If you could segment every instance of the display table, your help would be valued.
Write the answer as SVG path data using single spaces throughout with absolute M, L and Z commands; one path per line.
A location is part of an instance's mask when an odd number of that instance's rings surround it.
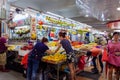
M 64 60 L 65 61 L 56 62 L 48 61 L 47 59 L 47 61 L 43 59 L 42 60 L 42 61 L 49 64 L 56 65 L 57 67 L 57 76 L 56 80 L 59 80 L 59 76 L 60 66 L 66 61 Z
M 57 67 L 56 71 L 57 69 L 57 73 L 56 77 L 57 75 L 56 80 L 58 80 L 60 79 L 60 74 L 59 74 L 61 66 L 63 65 L 61 64 L 66 64 L 67 66 L 66 60 L 60 61 L 58 62 L 54 61 L 46 60 L 43 58 L 42 57 L 42 61 L 46 63 L 47 63 L 48 66 L 52 65 L 53 66 L 57 66 L 56 69 Z M 80 57 L 86 54 L 86 51 L 84 51 L 78 50 L 80 51 L 75 51 L 76 60 L 77 58 L 79 60 Z M 78 62 L 74 63 L 77 64 L 77 63 Z

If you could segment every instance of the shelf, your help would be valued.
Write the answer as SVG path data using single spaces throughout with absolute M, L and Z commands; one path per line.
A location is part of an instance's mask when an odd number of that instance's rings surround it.
M 19 26 L 15 27 L 15 29 L 18 28 L 30 28 L 30 25 L 22 25 L 24 26 Z

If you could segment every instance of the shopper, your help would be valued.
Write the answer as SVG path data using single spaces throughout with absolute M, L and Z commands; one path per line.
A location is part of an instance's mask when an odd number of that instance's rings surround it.
M 3 37 L 0 38 L 0 63 L 1 69 L 0 70 L 3 72 L 7 72 L 10 71 L 5 68 L 5 67 L 7 60 L 6 52 L 7 50 L 7 43 L 8 35 L 6 34 L 4 34 Z
M 99 62 L 101 69 L 100 73 L 101 72 L 103 72 L 103 68 L 102 57 L 102 50 L 101 49 L 97 47 L 93 47 L 90 51 L 87 51 L 87 55 L 88 57 L 92 56 L 93 58 L 92 60 L 93 64 L 94 69 L 93 67 L 92 69 L 92 73 L 96 74 L 97 73 L 99 72 L 97 66 L 96 62 L 97 58 L 99 58 Z
M 59 44 L 57 49 L 55 50 L 55 54 L 62 46 L 65 50 L 67 55 L 67 61 L 70 72 L 71 80 L 76 80 L 75 71 L 74 63 L 75 59 L 75 57 L 74 59 L 75 55 L 71 45 L 69 41 L 69 40 L 66 39 L 66 33 L 64 32 L 59 32 L 59 34 L 60 44 Z
M 108 42 L 107 48 L 108 50 L 108 54 L 109 56 L 108 57 L 109 69 L 108 72 L 109 70 L 108 75 L 108 80 L 112 80 L 113 78 L 112 79 L 113 69 L 117 70 L 116 71 L 116 80 L 119 80 L 120 73 L 119 75 L 120 71 L 119 73 L 120 63 L 120 47 L 119 34 L 118 32 L 114 32 L 113 35 L 113 39 L 112 40 Z
M 41 61 L 42 56 L 43 58 L 44 53 L 52 54 L 50 53 L 52 53 L 50 49 L 49 51 L 48 45 L 47 47 L 48 39 L 44 37 L 43 37 L 41 41 L 42 42 L 37 42 L 33 49 L 28 55 L 28 63 L 27 76 L 27 80 L 37 80 L 37 72 L 39 68 L 39 65 Z

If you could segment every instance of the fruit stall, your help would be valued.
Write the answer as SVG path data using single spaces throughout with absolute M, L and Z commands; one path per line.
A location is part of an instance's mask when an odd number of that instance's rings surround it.
M 56 68 L 57 72 L 57 76 L 56 79 L 59 80 L 59 73 L 61 65 L 66 61 L 66 55 L 65 54 L 55 53 L 57 54 L 46 56 L 45 55 L 42 59 L 43 62 L 54 65 L 55 66 L 56 66 L 57 70 Z M 48 66 L 49 66 L 49 65 L 48 64 Z M 55 68 L 56 67 L 54 67 L 54 68 Z
M 54 77 L 50 77 L 57 80 L 61 80 L 65 77 L 67 77 L 69 75 L 69 71 L 70 70 L 66 71 L 68 69 L 66 61 L 66 56 L 67 58 L 66 54 L 62 54 L 59 52 L 53 55 L 48 55 L 43 57 L 42 60 L 43 62 L 47 63 L 47 68 L 48 66 L 47 71 L 48 72 L 43 75 L 47 75 L 49 73 L 51 73 L 53 75 L 54 74 Z M 81 51 L 80 53 L 80 51 L 76 51 L 76 58 L 79 59 L 79 57 L 83 56 L 84 54 L 85 56 L 85 53 Z M 51 67 L 53 67 L 51 68 L 55 70 L 51 70 L 50 66 Z M 63 74 L 60 74 L 62 71 Z M 63 75 L 64 74 L 65 75 L 63 78 Z M 53 71 L 54 73 L 52 73 Z
M 28 8 L 24 10 L 25 11 L 17 12 L 10 12 L 10 17 L 12 14 L 12 18 L 8 21 L 8 27 L 9 27 L 8 31 L 10 35 L 10 39 L 9 40 L 10 44 L 15 45 L 18 51 L 19 55 L 23 56 L 23 55 L 29 52 L 29 48 L 27 51 L 24 46 L 28 44 L 28 42 L 32 40 L 33 44 L 36 43 L 37 39 L 41 39 L 42 37 L 46 37 L 50 40 L 48 41 L 57 41 L 58 39 L 58 34 L 61 30 L 65 30 L 67 33 L 68 38 L 72 40 L 70 41 L 79 41 L 81 42 L 85 40 L 85 37 L 87 33 L 92 34 L 90 33 L 89 33 L 91 28 L 92 28 L 91 26 L 75 21 L 67 18 L 61 17 L 49 12 L 41 12 L 31 9 Z M 87 41 L 89 42 L 91 40 Z M 89 36 L 87 37 L 89 38 Z M 23 52 L 24 54 L 22 54 Z
M 22 71 L 23 73 L 23 66 L 21 66 L 21 61 L 23 57 L 24 56 L 31 51 L 37 41 L 37 39 L 41 39 L 43 37 L 47 37 L 49 40 L 48 47 L 53 51 L 55 50 L 58 44 L 58 33 L 61 31 L 65 31 L 67 34 L 67 38 L 71 40 L 71 44 L 73 48 L 76 52 L 76 55 L 77 59 L 82 56 L 86 54 L 86 50 L 87 51 L 96 46 L 98 45 L 95 42 L 94 44 L 94 39 L 92 33 L 92 27 L 88 25 L 71 20 L 71 19 L 59 17 L 50 13 L 40 13 L 36 11 L 30 9 L 26 9 L 23 16 L 23 14 L 16 14 L 12 21 L 9 22 L 8 27 L 9 27 L 8 31 L 10 35 L 9 43 L 10 45 L 8 49 L 8 51 L 15 51 L 17 52 L 14 59 L 12 59 L 12 64 L 11 63 L 11 62 L 7 65 L 14 65 L 16 66 L 13 68 L 20 72 Z M 42 61 L 48 64 L 51 64 L 57 66 L 57 80 L 59 80 L 60 77 L 59 76 L 60 68 L 61 70 L 61 67 L 63 72 L 66 65 L 66 54 L 61 54 L 63 51 L 62 47 L 59 52 L 54 55 L 47 55 L 42 58 Z M 16 18 L 19 16 L 21 16 L 20 20 Z M 15 68 L 19 67 L 19 69 L 17 69 Z M 63 66 L 64 64 L 64 68 Z M 85 41 L 87 42 L 84 42 Z
M 66 59 L 67 55 L 66 54 L 63 50 L 64 49 L 60 49 L 56 54 L 52 55 L 47 55 L 42 58 L 42 61 L 48 64 L 46 65 L 49 67 L 53 66 L 51 67 L 54 68 L 55 68 L 56 72 L 55 70 L 56 78 L 58 80 L 60 79 L 62 75 L 58 74 L 61 72 L 63 72 L 63 75 L 64 73 L 66 77 L 67 77 L 69 73 L 68 74 L 69 70 L 67 72 L 66 69 L 68 69 L 67 66 Z M 79 69 L 78 63 L 80 58 L 80 57 L 85 56 L 87 51 L 91 49 L 96 46 L 98 45 L 95 43 L 84 44 L 77 42 L 75 42 L 71 44 L 74 46 L 72 46 L 74 49 L 76 57 L 76 64 L 75 62 L 76 69 L 80 70 Z M 54 51 L 58 42 L 50 42 L 49 44 L 49 48 L 50 46 L 53 51 Z M 49 68 L 48 69 L 47 67 L 48 72 L 46 74 L 52 71 L 50 70 L 48 70 Z

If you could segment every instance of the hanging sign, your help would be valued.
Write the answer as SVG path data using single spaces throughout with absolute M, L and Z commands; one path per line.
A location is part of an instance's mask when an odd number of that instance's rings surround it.
M 111 29 L 120 29 L 120 21 L 115 21 L 117 22 L 113 22 L 107 23 L 107 27 Z
M 46 15 L 46 20 L 50 22 L 51 23 L 55 24 L 59 24 L 61 26 L 70 26 L 75 27 L 77 25 L 70 23 L 60 20 L 47 16 Z
M 36 40 L 37 39 L 36 28 L 36 19 L 37 18 L 33 17 L 31 19 L 31 40 Z

